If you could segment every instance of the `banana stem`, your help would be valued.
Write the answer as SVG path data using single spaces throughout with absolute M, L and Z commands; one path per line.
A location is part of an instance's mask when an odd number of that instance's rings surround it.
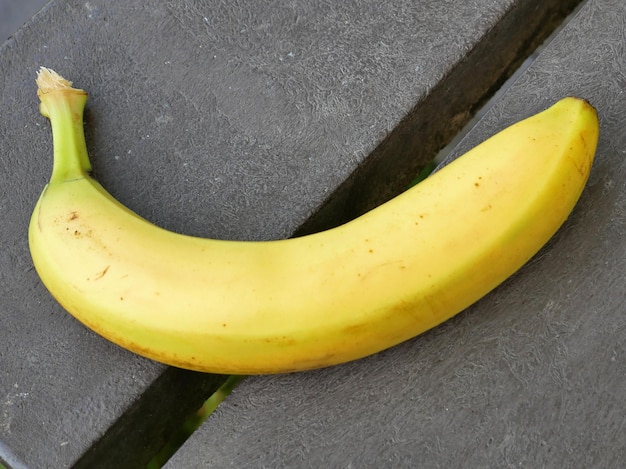
M 71 83 L 52 70 L 42 67 L 38 72 L 37 81 L 38 89 L 37 93 L 41 101 L 40 108 L 41 113 L 51 121 L 53 140 L 53 168 L 50 182 L 61 182 L 85 177 L 92 168 L 88 157 L 83 128 L 83 114 L 85 105 L 87 101 L 87 92 L 80 89 L 73 88 Z

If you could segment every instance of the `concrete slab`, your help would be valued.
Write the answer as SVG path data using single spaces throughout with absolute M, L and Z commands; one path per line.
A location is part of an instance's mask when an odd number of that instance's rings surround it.
M 321 371 L 283 376 L 246 378 L 168 464 L 168 468 L 207 467 L 408 467 L 433 468 L 485 467 L 621 467 L 626 459 L 623 435 L 626 400 L 626 219 L 623 212 L 626 199 L 626 53 L 625 44 L 626 4 L 621 0 L 591 0 L 456 148 L 454 158 L 505 126 L 544 108 L 565 95 L 585 96 L 599 109 L 602 130 L 598 153 L 589 184 L 572 216 L 545 249 L 508 282 L 462 314 L 438 328 L 387 352 L 347 365 Z
M 16 31 L 29 19 L 47 3 L 47 0 L 22 0 L 18 2 L 14 0 L 0 0 L 0 44 Z
M 166 368 L 116 348 L 80 326 L 59 307 L 41 285 L 31 265 L 26 236 L 30 213 L 51 169 L 51 138 L 49 124 L 39 113 L 33 78 L 40 65 L 51 67 L 91 92 L 86 115 L 86 134 L 96 176 L 114 196 L 145 217 L 169 229 L 196 235 L 243 239 L 277 238 L 336 224 L 395 194 L 455 131 L 490 90 L 573 7 L 576 1 L 492 0 L 413 2 L 408 0 L 336 2 L 299 1 L 287 3 L 179 1 L 109 2 L 102 0 L 76 2 L 59 0 L 51 3 L 0 49 L 0 181 L 0 239 L 4 247 L 0 256 L 0 460 L 12 467 L 140 467 L 191 409 L 198 405 L 225 378 Z M 335 375 L 346 391 L 361 386 L 349 368 L 291 378 L 299 383 Z M 271 391 L 281 409 L 290 404 Z M 275 385 L 282 381 L 250 381 Z M 266 399 L 263 392 L 251 399 Z

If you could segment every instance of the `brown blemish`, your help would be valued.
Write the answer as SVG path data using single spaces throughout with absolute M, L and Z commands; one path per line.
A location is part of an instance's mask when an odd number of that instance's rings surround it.
M 78 219 L 79 217 L 77 212 L 75 211 L 70 212 L 70 213 L 68 217 L 68 221 L 72 221 Z
M 287 346 L 294 345 L 298 342 L 296 340 L 285 335 L 280 336 L 272 337 L 267 337 L 260 339 L 263 342 L 269 344 L 274 344 L 282 346 Z
M 73 234 L 75 238 L 88 238 L 92 236 L 93 231 L 91 230 L 85 231 L 87 232 L 82 232 L 79 230 L 74 230 Z M 66 227 L 66 231 L 70 229 Z
M 96 281 L 104 277 L 108 271 L 110 267 L 110 265 L 108 265 L 99 273 L 98 273 L 94 279 L 94 281 Z

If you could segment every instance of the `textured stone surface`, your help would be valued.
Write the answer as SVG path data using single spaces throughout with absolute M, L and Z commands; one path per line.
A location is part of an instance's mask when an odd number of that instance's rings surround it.
M 244 239 L 276 238 L 340 222 L 399 191 L 421 166 L 465 122 L 472 108 L 518 59 L 534 45 L 575 1 L 491 0 L 414 2 L 409 0 L 332 2 L 157 1 L 117 2 L 54 1 L 0 48 L 0 212 L 2 216 L 0 266 L 0 458 L 13 467 L 49 467 L 140 466 L 184 416 L 220 383 L 223 377 L 190 373 L 161 366 L 116 348 L 80 326 L 59 307 L 40 284 L 28 254 L 26 232 L 31 210 L 50 173 L 51 139 L 49 122 L 39 115 L 34 80 L 39 65 L 52 67 L 91 93 L 85 117 L 88 145 L 97 178 L 121 201 L 150 220 L 172 230 L 198 235 Z M 337 380 L 337 393 L 363 389 L 356 367 L 340 367 L 333 371 L 283 379 L 300 383 L 320 381 L 316 393 Z M 275 388 L 279 381 L 259 379 L 250 383 L 274 385 L 268 394 L 261 389 L 253 400 L 276 399 L 276 410 L 288 410 L 291 401 Z M 292 425 L 309 425 L 298 407 L 294 408 Z M 367 372 L 385 374 L 388 367 L 383 360 Z M 248 414 L 243 412 L 238 430 L 246 429 Z
M 46 0 L 21 0 L 18 2 L 14 0 L 0 0 L 0 43 L 14 33 L 32 16 L 45 5 Z
M 284 376 L 247 378 L 168 464 L 168 468 L 205 467 L 242 467 L 252 461 L 255 467 L 410 467 L 431 468 L 476 467 L 621 467 L 626 459 L 623 432 L 626 403 L 626 218 L 623 211 L 626 201 L 626 4 L 621 0 L 591 0 L 465 138 L 453 154 L 457 156 L 501 128 L 542 109 L 567 94 L 588 98 L 598 109 L 602 128 L 597 157 L 588 185 L 574 213 L 546 248 L 509 281 L 459 316 L 431 332 L 376 356 L 329 370 Z

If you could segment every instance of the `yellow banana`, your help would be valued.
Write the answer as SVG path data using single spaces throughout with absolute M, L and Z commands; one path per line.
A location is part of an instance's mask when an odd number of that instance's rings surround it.
M 42 113 L 50 119 L 53 133 L 54 159 L 52 175 L 35 208 L 29 228 L 29 241 L 34 265 L 45 286 L 65 309 L 88 327 L 117 344 L 142 355 L 167 364 L 200 371 L 235 374 L 274 373 L 318 368 L 357 359 L 393 346 L 438 325 L 478 300 L 516 271 L 542 247 L 567 218 L 585 186 L 593 160 L 600 127 L 594 108 L 582 99 L 566 97 L 545 111 L 505 129 L 411 189 L 368 213 L 340 227 L 294 239 L 255 242 L 203 239 L 170 232 L 155 226 L 123 206 L 91 177 L 81 118 L 88 95 L 51 70 L 42 68 L 37 77 Z

